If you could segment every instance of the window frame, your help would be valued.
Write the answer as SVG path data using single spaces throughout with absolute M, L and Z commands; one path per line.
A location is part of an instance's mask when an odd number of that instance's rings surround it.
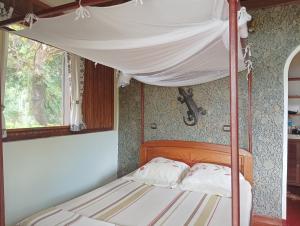
M 11 129 L 7 129 L 7 137 L 3 138 L 3 142 L 7 142 L 25 140 L 54 137 L 73 135 L 76 135 L 89 133 L 93 133 L 113 130 L 113 128 L 88 129 L 86 129 L 76 132 L 70 130 L 70 126 L 54 126 L 50 127 L 37 127 L 33 128 Z
M 112 98 L 105 101 L 112 101 L 110 110 L 111 123 L 106 125 L 100 128 L 87 128 L 83 130 L 74 132 L 70 130 L 70 125 L 59 126 L 43 127 L 24 128 L 10 129 L 6 129 L 7 137 L 2 139 L 4 143 L 5 142 L 17 141 L 44 138 L 83 134 L 101 132 L 106 131 L 110 131 L 114 130 L 115 118 L 114 120 L 115 114 L 115 83 L 114 70 L 103 65 L 97 65 L 97 67 L 94 66 L 94 63 L 86 59 L 85 61 L 86 68 L 90 68 L 84 73 L 86 73 L 85 78 L 92 79 L 88 81 L 89 80 L 85 79 L 85 90 L 93 90 L 90 92 L 84 93 L 88 99 L 92 97 L 94 100 L 97 96 L 97 92 L 101 91 L 97 85 L 90 86 L 100 73 L 104 76 L 108 76 L 104 83 L 102 88 L 107 88 L 108 83 L 107 82 L 110 81 L 109 84 L 110 88 L 105 91 L 107 92 L 111 92 Z M 85 118 L 90 116 L 85 116 L 86 109 L 89 109 L 89 100 L 85 105 L 83 102 L 83 107 L 82 111 Z M 91 97 L 91 93 L 95 93 L 95 96 Z M 112 75 L 112 79 L 108 78 Z M 86 76 L 87 74 L 90 76 Z M 99 127 L 102 125 L 98 125 Z
M 61 84 L 62 92 L 62 123 L 57 125 L 49 126 L 50 125 L 45 126 L 17 128 L 12 128 L 6 129 L 7 137 L 2 141 L 15 140 L 22 140 L 21 136 L 25 139 L 32 139 L 26 137 L 38 138 L 46 136 L 48 133 L 50 137 L 50 135 L 56 132 L 63 133 L 65 129 L 70 127 L 70 122 L 69 117 L 70 119 L 69 113 L 70 115 L 71 94 L 69 88 L 69 82 L 68 67 L 66 57 L 68 53 L 64 50 L 45 44 L 45 45 L 49 46 L 61 51 L 63 58 L 62 62 L 63 66 L 62 72 L 63 76 Z M 30 40 L 42 44 L 44 44 L 38 41 L 29 39 Z M 14 34 L 12 34 L 20 38 L 24 37 Z M 9 39 L 11 34 L 9 34 L 7 39 Z M 25 136 L 26 132 L 28 135 Z M 1 113 L 4 114 L 4 112 Z

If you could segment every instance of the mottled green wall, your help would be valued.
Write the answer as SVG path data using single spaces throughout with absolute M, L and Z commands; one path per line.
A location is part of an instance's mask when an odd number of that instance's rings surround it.
M 132 81 L 130 86 L 128 86 L 125 88 L 120 88 L 119 93 L 119 147 L 118 154 L 119 152 L 118 169 L 118 175 L 122 176 L 134 170 L 138 167 L 139 156 L 140 136 L 140 85 L 137 81 Z
M 249 40 L 252 44 L 254 63 L 255 67 L 254 71 L 253 94 L 254 107 L 253 111 L 254 117 L 253 123 L 254 147 L 253 151 L 254 157 L 254 209 L 256 213 L 281 217 L 282 166 L 283 146 L 283 71 L 286 59 L 289 55 L 300 43 L 300 5 L 289 5 L 251 12 L 256 22 L 256 32 L 250 35 Z M 176 139 L 193 140 L 225 144 L 229 144 L 229 133 L 223 132 L 222 128 L 224 124 L 229 124 L 229 101 L 228 78 L 223 79 L 193 87 L 195 101 L 207 110 L 207 114 L 202 119 L 196 127 L 188 127 L 183 124 L 182 119 L 181 106 L 176 99 L 178 95 L 177 89 L 149 86 L 145 86 L 145 134 L 146 140 L 159 139 Z M 125 174 L 137 167 L 139 139 L 139 103 L 139 83 L 135 82 L 120 91 L 119 175 Z M 240 147 L 247 147 L 247 128 L 246 115 L 247 105 L 246 101 L 247 89 L 247 81 L 244 73 L 239 76 L 240 106 Z M 156 130 L 150 129 L 150 124 L 154 122 L 159 126 Z

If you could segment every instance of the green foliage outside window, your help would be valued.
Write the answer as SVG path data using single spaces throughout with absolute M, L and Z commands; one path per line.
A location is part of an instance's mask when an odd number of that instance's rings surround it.
M 9 38 L 9 43 L 7 65 L 5 93 L 5 109 L 4 113 L 6 122 L 6 128 L 25 128 L 63 125 L 63 85 L 65 70 L 65 53 L 57 49 L 10 33 Z

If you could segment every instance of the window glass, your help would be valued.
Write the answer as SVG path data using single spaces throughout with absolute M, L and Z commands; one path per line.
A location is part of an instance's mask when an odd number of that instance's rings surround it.
M 43 127 L 69 125 L 70 88 L 66 70 L 66 52 L 53 47 L 12 34 L 9 35 L 5 92 L 5 98 L 4 102 L 5 108 L 4 112 L 7 129 L 22 128 Z

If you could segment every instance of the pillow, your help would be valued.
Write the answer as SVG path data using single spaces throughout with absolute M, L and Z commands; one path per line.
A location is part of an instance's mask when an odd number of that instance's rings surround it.
M 204 192 L 205 193 L 214 194 L 226 197 L 231 197 L 231 169 L 228 167 L 215 164 L 205 163 L 196 163 L 190 170 L 180 184 L 180 188 L 184 190 Z M 242 174 L 240 172 L 240 181 L 246 181 Z
M 160 186 L 165 187 L 175 188 L 185 175 L 188 171 L 190 167 L 186 164 L 182 162 L 172 160 L 160 157 L 158 157 L 153 159 L 149 162 L 134 172 L 133 176 L 133 180 L 141 182 L 152 185 Z

